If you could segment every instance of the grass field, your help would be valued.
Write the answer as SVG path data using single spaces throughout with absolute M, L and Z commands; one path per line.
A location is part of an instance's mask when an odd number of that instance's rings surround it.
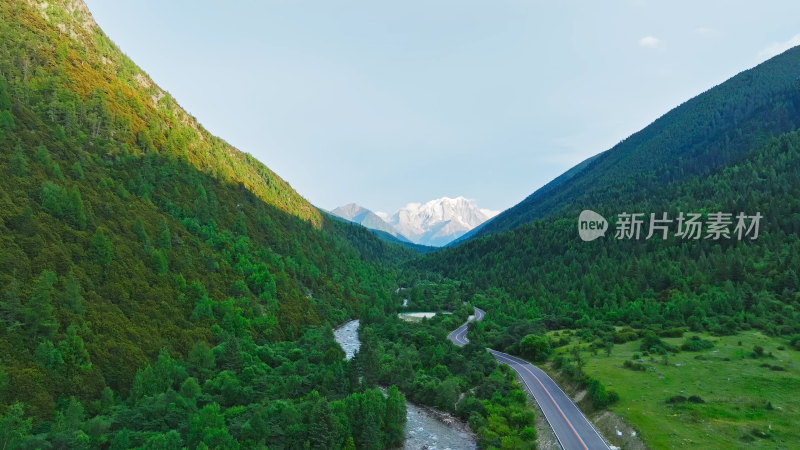
M 643 356 L 640 340 L 614 345 L 610 356 L 602 349 L 592 352 L 587 344 L 582 345 L 573 337 L 570 345 L 558 348 L 557 352 L 569 357 L 572 345 L 580 345 L 585 373 L 599 379 L 610 389 L 620 393 L 620 401 L 610 408 L 636 429 L 646 444 L 652 448 L 707 448 L 722 449 L 743 448 L 800 449 L 800 352 L 790 348 L 785 340 L 769 337 L 757 332 L 745 332 L 737 335 L 721 337 L 698 335 L 715 343 L 713 348 L 697 352 L 683 351 L 677 354 L 668 354 L 667 365 L 660 355 Z M 625 360 L 630 360 L 638 353 L 646 371 L 637 371 L 623 367 Z M 675 396 L 699 396 L 705 403 L 682 402 L 669 404 L 668 399 Z M 681 338 L 662 338 L 664 342 L 678 347 L 688 338 L 698 333 L 687 333 Z M 763 347 L 763 356 L 753 358 L 754 345 Z

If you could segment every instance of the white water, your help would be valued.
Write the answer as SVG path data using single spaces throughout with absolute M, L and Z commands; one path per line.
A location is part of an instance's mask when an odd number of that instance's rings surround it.
M 359 339 L 357 330 L 359 326 L 359 320 L 351 320 L 335 330 L 334 331 L 334 336 L 336 341 L 345 352 L 345 359 L 349 360 L 354 357 L 355 352 L 359 349 L 361 344 Z
M 407 410 L 407 422 L 405 428 L 405 435 L 404 450 L 437 450 L 476 449 L 477 445 L 472 437 L 466 430 L 466 425 L 452 426 L 445 423 L 425 409 L 410 402 L 406 402 Z M 345 352 L 347 360 L 351 359 L 360 347 L 360 342 L 357 331 L 359 324 L 359 320 L 352 320 L 333 331 L 335 339 Z

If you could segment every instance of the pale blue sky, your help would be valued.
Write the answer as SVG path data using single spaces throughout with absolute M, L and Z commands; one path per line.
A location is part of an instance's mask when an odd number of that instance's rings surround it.
M 546 2 L 516 0 L 382 1 L 225 0 L 86 0 L 97 22 L 120 47 L 210 131 L 261 160 L 315 205 L 328 209 L 353 201 L 375 210 L 393 212 L 409 202 L 422 202 L 442 196 L 467 196 L 485 208 L 501 210 L 510 207 L 576 163 L 610 147 L 684 101 L 792 44 L 800 44 L 800 1 Z

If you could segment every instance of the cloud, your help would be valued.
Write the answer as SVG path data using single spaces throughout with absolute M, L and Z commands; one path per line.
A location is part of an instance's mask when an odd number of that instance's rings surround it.
M 695 34 L 699 35 L 706 38 L 711 38 L 715 37 L 719 35 L 719 31 L 713 28 L 705 27 L 699 27 L 694 30 Z
M 785 42 L 773 42 L 763 49 L 758 53 L 758 59 L 768 59 L 773 57 L 795 46 L 800 45 L 800 34 L 797 34 Z
M 661 40 L 653 36 L 646 36 L 641 38 L 638 43 L 640 47 L 649 48 L 657 48 L 661 44 Z

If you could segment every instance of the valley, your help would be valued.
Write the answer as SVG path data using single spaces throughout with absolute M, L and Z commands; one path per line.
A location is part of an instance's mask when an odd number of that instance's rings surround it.
M 352 203 L 328 212 L 316 206 L 258 159 L 212 134 L 106 35 L 83 0 L 11 0 L 0 6 L 0 448 L 153 449 L 341 449 L 434 448 L 531 449 L 547 443 L 541 425 L 544 418 L 563 448 L 609 448 L 612 444 L 656 448 L 794 448 L 800 446 L 800 289 L 800 46 L 787 49 L 680 104 L 632 135 L 584 160 L 503 212 L 490 210 L 463 196 L 408 204 L 391 215 Z M 762 223 L 757 239 L 627 239 L 613 232 L 631 212 L 661 212 L 673 218 L 681 211 L 698 211 L 705 224 L 717 212 L 758 214 Z M 609 233 L 590 242 L 579 238 L 578 217 L 588 208 L 607 219 Z M 279 161 L 292 152 L 264 134 L 263 143 Z
M 476 449 L 476 444 L 466 424 L 458 422 L 448 415 L 431 408 L 426 408 L 410 403 L 406 404 L 407 413 L 405 425 L 405 440 L 403 445 L 405 449 L 412 450 L 422 448 L 434 450 L 438 448 Z M 360 321 L 354 320 L 346 323 L 334 331 L 337 343 L 346 351 L 345 359 L 351 359 L 360 346 L 357 328 Z

